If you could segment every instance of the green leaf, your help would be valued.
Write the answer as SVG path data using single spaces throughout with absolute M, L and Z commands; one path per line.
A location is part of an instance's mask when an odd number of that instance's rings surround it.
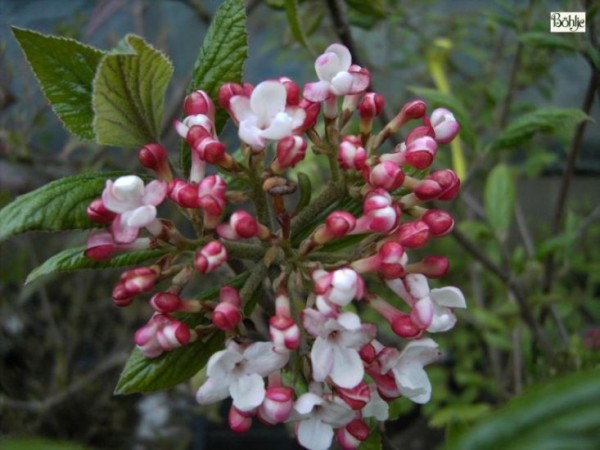
M 228 82 L 238 83 L 242 82 L 243 67 L 248 51 L 248 45 L 245 8 L 243 0 L 224 0 L 218 10 L 213 19 L 205 37 L 198 56 L 194 65 L 191 83 L 188 87 L 188 92 L 201 89 L 208 93 L 208 94 L 218 106 L 218 93 L 220 86 Z M 182 145 L 181 154 L 181 164 L 184 171 L 188 172 L 190 164 L 190 151 L 188 145 Z M 219 108 L 216 113 L 215 126 L 218 134 L 222 129 L 227 121 L 228 114 Z
M 455 422 L 472 422 L 480 418 L 490 410 L 490 405 L 486 403 L 476 403 L 474 404 L 460 404 L 444 407 L 440 409 L 433 415 L 429 421 L 429 424 L 434 427 L 443 427 Z
M 471 148 L 475 148 L 477 140 L 475 132 L 472 126 L 472 122 L 463 103 L 458 98 L 451 94 L 446 93 L 433 89 L 418 87 L 409 87 L 409 90 L 426 101 L 431 108 L 442 107 L 446 107 L 454 114 L 460 125 L 460 136 Z
M 503 164 L 498 164 L 489 175 L 486 181 L 484 192 L 484 206 L 489 223 L 500 239 L 505 239 L 511 224 L 514 210 L 515 198 L 515 184 L 509 168 Z
M 92 84 L 96 71 L 104 52 L 71 39 L 55 36 L 46 35 L 29 30 L 16 27 L 11 28 L 27 59 L 47 99 L 67 130 L 85 140 L 91 140 L 95 137 L 92 124 L 94 116 L 92 105 Z
M 163 112 L 164 96 L 173 72 L 173 67 L 170 61 L 160 52 L 147 43 L 140 36 L 128 35 L 120 44 L 119 49 L 104 56 L 98 67 L 97 74 L 93 84 L 94 129 L 98 143 L 123 147 L 138 147 L 151 142 L 158 142 Z
M 194 342 L 186 346 L 164 354 L 154 359 L 148 359 L 136 348 L 132 353 L 122 373 L 115 390 L 115 394 L 129 394 L 139 392 L 151 392 L 173 387 L 189 379 L 204 367 L 212 354 L 222 349 L 224 344 L 224 334 L 220 332 L 215 332 L 206 339 Z
M 568 34 L 558 33 L 551 34 L 546 31 L 533 31 L 524 33 L 519 36 L 519 41 L 528 46 L 536 48 L 544 48 L 554 50 L 578 51 L 578 45 L 575 43 Z
M 58 273 L 67 272 L 84 269 L 98 269 L 118 267 L 132 266 L 151 259 L 155 259 L 165 254 L 166 250 L 160 249 L 130 252 L 117 255 L 110 259 L 105 261 L 95 261 L 88 258 L 84 255 L 85 246 L 81 246 L 63 250 L 59 253 L 51 257 L 31 272 L 26 279 L 25 284 L 32 282 L 42 276 L 54 273 Z
M 311 199 L 312 195 L 312 185 L 309 177 L 305 173 L 301 172 L 297 172 L 297 179 L 300 193 L 300 197 L 297 204 L 293 215 L 297 214 L 310 204 Z
M 555 450 L 561 449 L 596 450 L 600 441 L 600 371 L 598 369 L 587 372 L 572 374 L 547 384 L 536 386 L 511 401 L 504 407 L 480 421 L 473 427 L 449 442 L 448 448 L 451 450 L 500 449 L 520 450 L 533 449 Z
M 298 17 L 297 2 L 296 0 L 285 0 L 285 9 L 287 18 L 291 33 L 297 42 L 310 51 L 310 47 L 307 41 Z
M 33 191 L 18 197 L 0 211 L 0 241 L 17 234 L 30 231 L 55 231 L 93 228 L 99 226 L 89 220 L 86 214 L 87 207 L 91 201 L 100 196 L 105 184 L 106 180 L 123 175 L 123 172 L 109 172 L 105 173 L 93 173 L 66 177 L 49 183 Z
M 63 441 L 56 441 L 42 438 L 28 437 L 9 437 L 7 438 L 0 438 L 0 447 L 4 450 L 84 450 L 88 448 L 78 443 Z
M 496 138 L 490 145 L 492 150 L 499 149 L 514 148 L 531 138 L 536 133 L 551 133 L 561 128 L 570 128 L 583 121 L 591 118 L 582 111 L 574 108 L 563 108 L 549 107 L 547 108 L 537 109 L 518 118 L 509 124 Z
M 383 447 L 381 436 L 381 434 L 379 430 L 375 428 L 371 432 L 368 438 L 363 442 L 359 445 L 358 450 L 381 450 Z

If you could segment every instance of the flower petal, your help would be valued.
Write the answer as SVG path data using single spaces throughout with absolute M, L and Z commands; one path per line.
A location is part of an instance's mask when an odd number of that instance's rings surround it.
M 284 353 L 282 354 L 274 352 L 272 348 L 273 346 L 272 342 L 255 342 L 248 347 L 244 352 L 243 355 L 247 362 L 244 367 L 246 373 L 257 373 L 264 377 L 281 368 L 289 361 L 289 353 Z
M 268 127 L 261 131 L 261 137 L 273 140 L 278 140 L 283 138 L 283 137 L 291 135 L 293 128 L 293 122 L 291 117 L 284 112 L 278 112 L 273 118 L 270 123 Z
M 308 308 L 302 311 L 302 323 L 307 332 L 314 337 L 325 335 L 324 325 L 328 318 L 322 313 L 312 308 Z
M 361 326 L 360 318 L 354 313 L 346 311 L 339 314 L 337 318 L 338 323 L 347 330 L 358 330 Z
M 400 368 L 398 367 L 392 369 L 397 386 L 402 395 L 417 403 L 423 404 L 428 402 L 431 396 L 431 384 L 426 373 L 420 365 L 416 364 L 410 364 Z
M 312 102 L 322 102 L 330 96 L 330 83 L 327 81 L 320 81 L 318 82 L 308 83 L 304 86 L 303 95 L 306 99 Z
M 422 328 L 426 328 L 431 325 L 433 319 L 434 313 L 434 304 L 430 297 L 423 297 L 417 301 L 413 307 L 411 314 L 411 317 L 416 324 Z
M 330 376 L 335 384 L 343 388 L 352 388 L 358 385 L 364 376 L 364 369 L 362 361 L 357 350 L 342 347 L 337 345 L 333 347 L 333 364 L 331 369 Z
M 152 205 L 156 206 L 160 204 L 164 199 L 167 193 L 167 183 L 158 180 L 154 180 L 146 185 L 143 196 L 142 201 L 145 205 Z
M 236 364 L 243 360 L 243 356 L 237 352 L 229 350 L 222 350 L 213 354 L 210 358 L 207 364 L 207 374 L 209 377 L 220 378 L 229 378 L 232 371 Z
M 139 207 L 132 211 L 129 211 L 123 214 L 123 221 L 125 221 L 128 227 L 140 228 L 145 226 L 151 223 L 156 217 L 157 212 L 155 207 L 151 205 L 148 205 Z
M 324 423 L 317 418 L 311 418 L 301 421 L 298 427 L 297 432 L 298 442 L 304 447 L 310 450 L 327 450 L 331 445 L 334 433 L 331 426 Z
M 196 397 L 197 402 L 202 405 L 207 405 L 224 399 L 229 396 L 229 385 L 225 382 L 223 378 L 213 378 L 209 377 L 197 392 Z
M 359 329 L 353 330 L 342 330 L 338 331 L 336 340 L 339 345 L 348 348 L 359 349 L 372 341 L 376 334 L 377 330 L 375 325 L 371 324 L 362 324 Z
M 446 307 L 440 306 L 434 303 L 433 306 L 433 316 L 431 324 L 427 327 L 427 331 L 434 333 L 447 331 L 453 328 L 458 320 L 450 308 Z
M 455 287 L 450 286 L 442 288 L 432 289 L 430 293 L 430 296 L 434 302 L 441 306 L 451 307 L 458 308 L 466 308 L 466 302 L 463 294 L 461 290 Z
M 322 397 L 312 392 L 307 392 L 298 397 L 294 404 L 294 409 L 299 413 L 303 415 L 308 414 L 313 410 L 315 406 L 320 405 L 324 402 Z
M 352 90 L 353 77 L 350 73 L 346 72 L 340 72 L 335 75 L 331 81 L 331 92 L 335 95 L 340 96 L 349 94 Z
M 349 50 L 346 46 L 336 43 L 329 46 L 326 50 L 326 52 L 330 52 L 335 54 L 338 58 L 340 63 L 340 71 L 347 71 L 350 67 L 352 63 L 352 58 L 351 54 Z
M 252 120 L 246 120 L 241 122 L 239 126 L 238 134 L 241 140 L 251 146 L 254 150 L 263 149 L 266 145 L 266 139 L 262 137 L 262 130 L 259 129 Z
M 110 227 L 110 231 L 113 236 L 115 242 L 121 244 L 127 244 L 133 242 L 138 237 L 139 231 L 139 227 L 132 227 L 128 226 L 126 222 L 123 222 L 122 215 L 117 215 L 113 221 Z
M 330 373 L 334 364 L 333 353 L 333 346 L 325 339 L 318 336 L 313 345 L 311 352 L 311 358 L 313 374 L 313 379 L 320 382 L 324 381 Z
M 263 119 L 270 119 L 285 109 L 287 94 L 285 87 L 280 82 L 269 80 L 258 84 L 253 91 L 250 100 L 250 106 L 254 114 Z
M 250 104 L 250 99 L 247 97 L 239 95 L 235 95 L 230 100 L 230 106 L 231 112 L 235 119 L 239 122 L 247 120 L 254 117 Z
M 241 411 L 249 411 L 259 406 L 263 401 L 265 397 L 265 392 L 264 381 L 260 375 L 254 373 L 252 374 L 242 376 L 234 380 L 229 387 L 229 391 L 233 400 L 233 405 Z

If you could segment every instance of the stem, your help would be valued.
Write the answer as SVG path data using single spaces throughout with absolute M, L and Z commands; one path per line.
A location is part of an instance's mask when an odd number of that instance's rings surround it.
M 343 184 L 339 183 L 331 183 L 328 187 L 293 219 L 292 218 L 290 229 L 290 235 L 293 236 L 310 225 L 316 216 L 336 201 L 344 197 L 346 190 Z
M 230 257 L 238 259 L 258 260 L 264 257 L 267 247 L 259 244 L 245 243 L 234 241 L 221 240 L 221 242 L 226 249 Z

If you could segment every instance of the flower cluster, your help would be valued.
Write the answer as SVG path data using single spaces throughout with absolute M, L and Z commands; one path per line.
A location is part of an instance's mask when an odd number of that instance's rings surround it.
M 189 175 L 176 177 L 164 148 L 152 142 L 139 150 L 139 162 L 154 173 L 157 179 L 146 183 L 135 174 L 107 182 L 103 193 L 87 208 L 90 219 L 108 227 L 89 236 L 86 255 L 96 261 L 134 250 L 162 249 L 164 254 L 150 266 L 125 270 L 112 293 L 116 306 L 129 306 L 139 294 L 153 290 L 160 282 L 164 287 L 149 298 L 154 314 L 135 335 L 136 346 L 149 359 L 223 332 L 227 346 L 211 356 L 206 367 L 206 378 L 196 394 L 197 401 L 204 405 L 232 397 L 229 421 L 232 431 L 246 432 L 255 417 L 268 424 L 291 423 L 300 445 L 315 450 L 328 448 L 335 437 L 343 449 L 354 449 L 369 436 L 374 422 L 388 419 L 388 402 L 401 396 L 419 404 L 429 401 L 432 389 L 424 367 L 437 360 L 441 351 L 428 334 L 449 331 L 455 324 L 454 308 L 466 307 L 462 292 L 454 287 L 429 288 L 429 280 L 444 277 L 450 265 L 444 256 L 430 255 L 418 260 L 411 259 L 410 250 L 423 247 L 431 239 L 448 235 L 455 223 L 446 210 L 423 207 L 426 202 L 452 200 L 459 191 L 460 181 L 452 170 L 432 167 L 439 146 L 452 141 L 460 127 L 450 111 L 440 108 L 427 115 L 423 100 L 411 100 L 377 132 L 373 125 L 384 109 L 384 97 L 368 90 L 371 76 L 366 69 L 352 64 L 350 52 L 343 45 L 333 44 L 314 62 L 318 80 L 301 87 L 285 76 L 255 85 L 226 83 L 218 91 L 218 107 L 228 112 L 238 131 L 241 147 L 236 158 L 219 139 L 215 118 L 217 107 L 206 91 L 194 91 L 185 98 L 183 118 L 174 127 L 189 148 Z M 305 158 L 308 147 L 329 165 L 329 177 L 313 200 L 290 171 Z M 224 283 L 215 297 L 201 300 L 184 299 L 184 288 L 194 276 L 217 277 L 222 266 L 235 262 L 231 267 L 246 274 Z M 193 225 L 196 235 L 192 240 L 182 234 L 174 222 L 157 217 L 157 205 L 170 200 Z M 243 318 L 249 321 L 256 295 L 264 314 L 252 314 L 253 320 L 265 320 L 256 330 L 265 330 L 262 340 L 247 333 Z M 371 308 L 383 319 L 380 324 L 362 322 L 359 313 Z M 370 285 L 383 282 L 389 288 L 386 295 L 370 292 Z M 405 140 L 395 145 L 402 127 L 407 127 Z

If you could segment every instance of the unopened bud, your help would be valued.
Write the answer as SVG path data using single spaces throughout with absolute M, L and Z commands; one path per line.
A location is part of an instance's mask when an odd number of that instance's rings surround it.
M 215 115 L 215 106 L 211 98 L 205 91 L 197 90 L 187 95 L 184 101 L 184 113 L 186 116 L 200 114 L 204 114 L 214 121 Z
M 447 211 L 433 209 L 426 212 L 421 218 L 421 219 L 429 228 L 431 235 L 435 237 L 440 237 L 446 235 L 451 232 L 454 226 L 454 219 Z
M 211 272 L 215 270 L 223 264 L 227 259 L 227 251 L 220 241 L 212 241 L 207 244 L 200 250 L 196 253 L 194 264 L 197 270 L 203 274 Z
M 110 224 L 116 216 L 117 214 L 112 211 L 108 210 L 105 206 L 101 198 L 99 198 L 92 201 L 88 207 L 86 212 L 89 219 L 95 222 L 105 224 Z

